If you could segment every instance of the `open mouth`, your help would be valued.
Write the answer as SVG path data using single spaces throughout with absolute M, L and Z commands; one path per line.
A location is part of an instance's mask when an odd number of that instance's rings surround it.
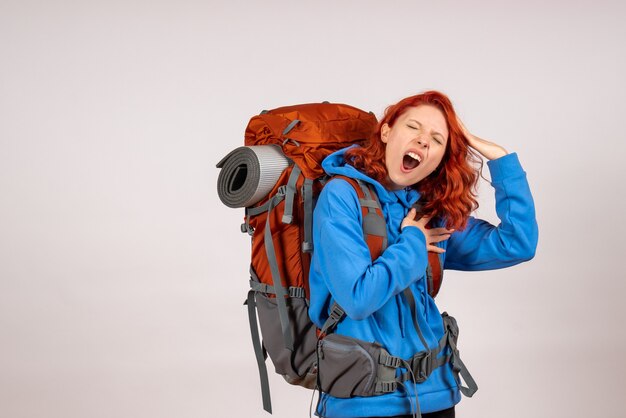
M 417 154 L 413 152 L 409 152 L 403 156 L 403 168 L 407 171 L 411 170 L 417 167 L 421 162 L 422 158 Z

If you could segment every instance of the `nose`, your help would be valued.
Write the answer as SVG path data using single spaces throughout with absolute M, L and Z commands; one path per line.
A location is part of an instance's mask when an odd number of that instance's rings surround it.
M 420 135 L 420 136 L 417 137 L 417 143 L 421 146 L 425 148 L 428 148 L 430 143 L 427 139 Z

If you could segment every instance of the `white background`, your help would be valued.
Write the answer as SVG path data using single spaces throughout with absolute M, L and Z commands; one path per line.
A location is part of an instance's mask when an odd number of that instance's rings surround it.
M 0 1 L 0 417 L 92 417 L 263 417 L 258 379 L 243 300 L 247 290 L 248 237 L 238 231 L 244 212 L 223 206 L 216 195 L 216 162 L 242 142 L 247 119 L 265 108 L 325 100 L 348 103 L 381 114 L 386 106 L 406 96 L 434 88 L 449 95 L 470 131 L 518 152 L 534 192 L 541 236 L 535 260 L 503 271 L 447 274 L 438 305 L 458 318 L 461 329 L 460 351 L 481 389 L 457 407 L 458 417 L 621 417 L 626 365 L 624 243 L 624 185 L 625 8 L 620 1 L 499 2 L 405 1 L 246 1 Z M 275 417 L 307 417 L 310 392 L 271 376 Z M 483 181 L 478 215 L 496 223 L 491 187 Z

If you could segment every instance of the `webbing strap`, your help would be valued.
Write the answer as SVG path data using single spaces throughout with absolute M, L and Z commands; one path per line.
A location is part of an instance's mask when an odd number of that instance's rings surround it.
M 416 306 L 416 302 L 413 294 L 410 288 L 406 288 L 403 293 L 410 307 L 411 313 L 412 318 L 414 326 L 422 343 L 425 348 L 425 350 L 429 350 L 429 348 L 419 326 L 417 318 Z
M 250 274 L 251 279 L 257 282 L 260 282 L 259 278 L 254 269 L 252 264 L 250 264 L 249 272 Z
M 293 340 L 289 327 L 289 318 L 287 310 L 286 301 L 287 292 L 285 288 L 282 284 L 282 280 L 278 266 L 272 234 L 270 222 L 272 209 L 281 201 L 285 198 L 285 187 L 281 186 L 278 190 L 277 194 L 271 198 L 266 221 L 264 237 L 264 241 L 268 262 L 270 267 L 273 285 L 276 295 L 277 305 L 285 346 L 290 351 L 294 351 Z
M 458 356 L 458 351 L 454 342 L 456 334 L 448 328 L 441 339 L 437 348 L 432 351 L 422 351 L 415 354 L 412 358 L 405 360 L 399 357 L 391 355 L 384 350 L 379 354 L 378 364 L 394 369 L 401 367 L 407 369 L 408 371 L 395 378 L 395 372 L 390 372 L 384 369 L 378 369 L 376 385 L 376 393 L 380 394 L 385 393 L 394 392 L 399 384 L 408 381 L 412 381 L 416 383 L 422 383 L 431 375 L 434 370 L 450 362 L 453 368 L 456 380 L 462 393 L 466 396 L 470 397 L 477 391 L 477 385 Z M 467 388 L 462 386 L 456 375 L 460 373 L 468 384 Z M 452 353 L 438 357 L 449 344 Z
M 266 357 L 263 350 L 260 338 L 257 321 L 256 312 L 255 291 L 249 290 L 246 302 L 248 309 L 248 314 L 252 340 L 260 378 L 263 406 L 265 411 L 272 413 L 268 374 L 265 359 Z
M 458 326 L 455 319 L 444 312 L 442 315 L 444 325 L 448 337 L 447 342 L 451 349 L 450 362 L 453 368 L 455 379 L 456 380 L 460 390 L 465 396 L 472 397 L 478 388 L 477 384 L 460 358 L 459 351 L 456 345 L 456 341 L 458 337 Z M 463 386 L 461 381 L 458 375 L 460 375 L 468 386 Z
M 455 350 L 451 356 L 450 362 L 451 362 L 457 383 L 462 394 L 468 397 L 472 397 L 478 388 L 477 384 L 469 372 L 467 368 L 461 359 L 459 355 L 458 350 Z M 464 387 L 459 377 L 459 374 L 468 385 Z
M 394 381 L 377 381 L 375 384 L 375 393 L 379 394 L 396 392 L 397 388 L 398 382 Z
M 300 120 L 296 119 L 295 119 L 289 123 L 289 124 L 284 130 L 282 134 L 283 136 L 290 132 L 299 122 L 300 124 Z
M 344 310 L 335 302 L 334 302 L 331 308 L 331 310 L 328 318 L 323 325 L 320 332 L 321 335 L 325 335 L 329 331 L 335 327 L 346 315 Z
M 359 201 L 361 205 L 369 208 L 377 208 L 378 206 L 375 200 L 362 198 L 362 200 L 360 197 Z
M 380 209 L 382 214 L 382 208 L 375 191 L 371 191 L 369 185 L 359 179 L 355 179 L 366 197 L 363 199 L 359 199 L 360 203 L 363 207 L 367 207 L 368 213 L 363 220 L 363 225 L 364 237 L 367 242 L 367 235 L 374 235 L 382 238 L 382 244 L 381 253 L 387 248 L 388 242 L 386 223 L 383 217 L 376 212 L 376 209 Z
M 361 188 L 365 196 L 365 198 L 362 203 L 362 205 L 364 201 L 368 203 L 363 205 L 364 206 L 368 207 L 368 210 L 370 213 L 375 212 L 375 208 L 380 208 L 380 205 L 372 198 L 372 194 L 367 186 L 362 180 L 358 179 L 357 178 L 357 183 Z
M 405 367 L 410 370 L 396 379 L 399 381 L 406 381 L 410 380 L 419 383 L 424 382 L 431 375 L 434 370 L 450 361 L 451 357 L 449 354 L 438 358 L 439 352 L 427 352 L 418 353 L 406 363 Z M 446 337 L 444 334 L 444 340 Z
M 432 268 L 429 262 L 427 265 L 426 273 L 427 287 L 427 288 L 429 290 L 429 294 L 431 289 L 434 289 L 434 281 L 432 269 Z
M 308 253 L 313 252 L 312 231 L 313 205 L 313 179 L 305 178 L 303 186 L 304 212 L 304 240 L 302 244 L 302 251 Z
M 381 231 L 383 240 L 382 251 L 383 251 L 387 248 L 388 242 L 388 237 L 386 227 L 386 223 L 381 214 L 381 219 L 383 220 L 382 225 L 384 225 L 384 231 Z M 373 187 L 368 185 L 368 189 L 372 190 L 371 191 L 371 194 L 382 214 L 382 207 L 380 201 L 376 192 L 372 189 L 369 188 Z
M 263 293 L 270 294 L 275 294 L 274 286 L 271 286 L 267 284 L 258 282 L 259 281 L 250 280 L 250 286 L 252 290 Z M 305 289 L 302 287 L 297 287 L 289 286 L 288 291 L 289 297 L 300 298 L 305 298 Z
M 410 370 L 396 378 L 394 374 L 379 380 L 382 382 L 394 382 L 392 381 L 403 382 L 409 380 L 420 383 L 426 380 L 435 369 L 442 366 L 450 360 L 450 355 L 437 358 L 442 349 L 439 348 L 434 351 L 423 351 L 416 353 L 410 360 L 405 360 L 399 357 L 390 355 L 388 352 L 382 350 L 379 356 L 378 363 L 384 366 L 396 369 L 402 367 Z M 447 339 L 447 333 L 442 337 L 440 345 L 445 348 Z
M 381 351 L 379 358 L 379 364 L 389 367 L 397 368 L 397 367 L 401 366 L 403 361 L 402 358 L 390 355 L 390 354 L 385 351 Z
M 301 172 L 300 168 L 295 163 L 293 169 L 290 174 L 286 188 L 286 195 L 285 206 L 283 215 L 282 219 L 282 223 L 287 224 L 291 224 L 293 220 L 293 205 L 294 199 L 296 192 L 296 184 L 299 176 Z
M 256 207 L 249 207 L 245 209 L 245 212 L 246 216 L 255 216 L 267 211 L 269 207 L 269 201 L 264 204 L 260 206 Z

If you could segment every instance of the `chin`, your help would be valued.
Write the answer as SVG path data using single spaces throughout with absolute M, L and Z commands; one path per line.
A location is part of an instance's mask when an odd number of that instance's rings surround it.
M 392 188 L 396 190 L 401 189 L 412 186 L 418 182 L 419 180 L 415 182 L 409 182 L 405 179 L 391 179 L 391 182 Z

